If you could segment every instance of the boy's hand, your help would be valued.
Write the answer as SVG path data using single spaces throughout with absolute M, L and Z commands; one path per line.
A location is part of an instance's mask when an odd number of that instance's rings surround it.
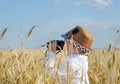
M 56 40 L 53 40 L 47 43 L 47 48 L 48 46 L 49 51 L 51 51 L 55 53 L 56 52 L 56 48 L 57 44 Z

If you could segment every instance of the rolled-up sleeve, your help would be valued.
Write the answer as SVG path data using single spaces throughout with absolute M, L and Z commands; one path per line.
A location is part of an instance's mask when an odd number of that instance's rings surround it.
M 50 69 L 48 68 L 53 68 L 55 64 L 55 58 L 56 54 L 54 52 L 51 52 L 47 53 L 45 58 L 46 60 L 46 70 Z

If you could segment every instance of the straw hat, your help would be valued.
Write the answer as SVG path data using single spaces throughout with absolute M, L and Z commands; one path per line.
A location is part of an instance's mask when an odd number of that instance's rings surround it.
M 72 29 L 65 34 L 61 35 L 62 37 L 68 40 L 71 39 L 71 36 L 73 40 L 73 44 L 82 51 L 84 52 L 88 52 L 92 50 L 91 48 L 93 41 L 93 37 L 91 33 L 87 30 L 80 26 L 76 26 L 76 27 Z

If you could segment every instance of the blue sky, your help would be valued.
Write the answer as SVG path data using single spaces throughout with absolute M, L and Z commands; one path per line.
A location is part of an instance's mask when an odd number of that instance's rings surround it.
M 79 25 L 87 29 L 93 34 L 94 38 L 93 48 L 105 48 L 109 45 L 108 44 L 114 41 L 116 37 L 117 36 L 116 31 L 120 29 L 120 10 L 119 12 L 120 5 L 120 1 L 118 0 L 0 0 L 0 35 L 4 29 L 4 28 L 8 28 L 8 30 L 4 37 L 0 42 L 0 48 L 7 48 L 10 46 L 14 48 L 21 48 L 20 40 L 19 35 L 22 34 L 22 39 L 24 39 L 31 28 L 32 26 L 36 26 L 30 38 L 25 41 L 25 43 L 24 47 L 27 48 L 36 48 L 48 41 L 49 36 L 51 40 L 56 39 L 63 39 L 59 36 L 64 33 L 65 33 L 69 30 L 77 25 Z M 47 35 L 50 34 L 50 36 Z

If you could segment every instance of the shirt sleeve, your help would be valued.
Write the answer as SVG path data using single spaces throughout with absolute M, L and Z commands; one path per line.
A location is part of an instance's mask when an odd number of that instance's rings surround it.
M 45 59 L 46 57 L 46 60 L 50 59 L 55 57 L 56 54 L 53 52 L 49 52 L 48 54 L 47 52 Z
M 49 52 L 48 54 L 47 52 L 45 59 L 47 60 L 46 65 L 46 69 L 51 68 L 53 68 L 55 64 L 55 58 L 56 54 L 53 52 Z

